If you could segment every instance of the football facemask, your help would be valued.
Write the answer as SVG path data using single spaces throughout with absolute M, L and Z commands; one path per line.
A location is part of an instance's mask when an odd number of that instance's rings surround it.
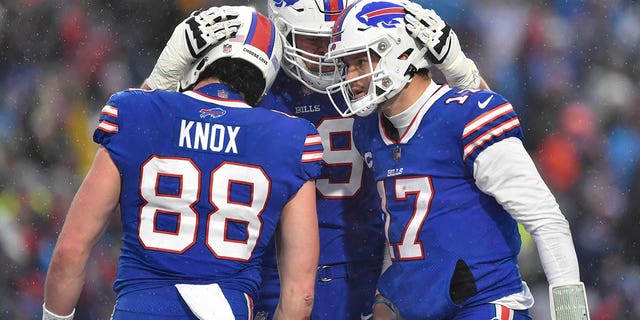
M 411 80 L 416 70 L 429 67 L 429 63 L 426 57 L 426 49 L 407 33 L 404 20 L 405 12 L 402 2 L 395 0 L 377 1 L 359 0 L 345 10 L 335 23 L 328 54 L 328 58 L 341 68 L 341 81 L 334 85 L 327 87 L 326 92 L 340 91 L 344 100 L 339 102 L 332 99 L 335 108 L 344 117 L 353 115 L 366 116 L 375 110 L 377 105 L 397 95 Z M 346 56 L 367 53 L 371 69 L 369 74 L 360 75 L 356 78 L 348 79 L 348 72 L 345 68 L 343 61 Z M 365 77 L 372 77 L 366 96 L 355 99 L 352 90 L 353 82 Z M 376 64 L 372 63 L 372 53 L 376 54 L 379 60 Z

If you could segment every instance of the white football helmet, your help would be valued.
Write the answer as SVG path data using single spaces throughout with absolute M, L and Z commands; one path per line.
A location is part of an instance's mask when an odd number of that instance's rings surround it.
M 300 36 L 319 37 L 325 37 L 328 43 L 334 23 L 338 16 L 348 5 L 349 0 L 269 0 L 269 15 L 279 30 L 283 39 L 284 47 L 283 68 L 290 77 L 297 79 L 313 91 L 324 93 L 327 86 L 336 83 L 340 78 L 334 64 L 325 60 L 326 47 L 320 54 L 306 51 L 298 47 L 296 38 Z
M 376 110 L 378 104 L 396 96 L 412 79 L 416 70 L 430 67 L 426 56 L 427 48 L 410 36 L 405 27 L 405 10 L 401 0 L 359 0 L 345 10 L 336 22 L 333 31 L 332 42 L 329 47 L 328 58 L 336 63 L 342 74 L 341 82 L 327 87 L 327 94 L 337 90 L 341 91 L 343 100 L 339 103 L 335 101 L 333 96 L 329 94 L 336 109 L 344 118 L 355 114 L 361 116 L 367 116 Z M 371 73 L 352 79 L 346 80 L 347 71 L 342 62 L 342 58 L 350 55 L 366 53 L 369 59 Z M 371 82 L 366 95 L 355 100 L 351 88 L 352 82 L 371 76 Z M 372 52 L 379 56 L 379 62 L 374 67 L 371 62 Z
M 279 70 L 282 56 L 282 43 L 274 24 L 264 15 L 256 11 L 253 7 L 245 6 L 239 6 L 235 7 L 239 14 L 238 18 L 242 23 L 235 36 L 220 43 L 214 46 L 201 58 L 196 61 L 188 72 L 184 74 L 180 81 L 180 91 L 184 91 L 190 89 L 197 81 L 202 71 L 208 66 L 219 59 L 228 57 L 242 59 L 256 66 L 263 74 L 265 81 L 265 87 L 262 94 L 264 96 L 273 83 Z

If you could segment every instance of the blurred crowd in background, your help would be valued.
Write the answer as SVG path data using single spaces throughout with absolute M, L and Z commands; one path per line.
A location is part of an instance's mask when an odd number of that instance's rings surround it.
M 474 60 L 490 86 L 511 101 L 519 115 L 526 137 L 526 146 L 570 222 L 593 319 L 640 319 L 640 53 L 640 2 L 633 0 L 458 0 L 442 1 L 416 0 L 424 6 L 433 8 L 456 30 L 466 54 Z M 44 279 L 53 246 L 74 192 L 80 184 L 97 148 L 91 138 L 100 109 L 112 93 L 142 84 L 176 24 L 196 8 L 227 4 L 253 5 L 266 14 L 266 1 L 144 0 L 111 1 L 91 0 L 3 0 L 0 4 L 0 319 L 40 319 Z M 116 272 L 120 231 L 116 218 L 92 254 L 84 290 L 74 319 L 108 319 L 115 299 L 111 287 Z M 523 231 L 521 270 L 537 301 L 532 311 L 534 319 L 549 319 L 547 283 L 531 238 Z

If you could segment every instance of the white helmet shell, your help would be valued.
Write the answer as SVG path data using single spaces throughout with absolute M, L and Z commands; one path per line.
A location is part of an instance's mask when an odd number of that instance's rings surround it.
M 371 72 L 354 79 L 346 79 L 346 70 L 342 65 L 342 76 L 341 81 L 327 88 L 327 92 L 342 91 L 343 103 L 337 103 L 333 101 L 334 106 L 341 115 L 345 117 L 353 115 L 366 116 L 376 110 L 378 104 L 387 100 L 398 94 L 412 79 L 415 71 L 430 67 L 426 56 L 427 48 L 409 35 L 406 29 L 404 20 L 405 12 L 402 2 L 398 0 L 358 0 L 345 10 L 336 22 L 333 30 L 332 41 L 329 47 L 328 58 L 340 66 L 343 57 L 355 54 L 367 54 L 371 65 L 371 54 L 375 53 L 380 59 L 376 66 L 370 65 Z M 366 77 L 372 77 L 366 96 L 354 100 L 350 88 L 351 83 Z
M 297 47 L 297 38 L 301 36 L 316 38 L 327 38 L 327 43 L 338 15 L 348 6 L 349 0 L 269 0 L 269 15 L 276 25 L 282 36 L 284 45 L 283 68 L 290 77 L 297 79 L 313 91 L 324 93 L 326 87 L 339 81 L 339 75 L 333 64 L 326 60 L 324 47 L 322 52 L 309 52 Z
M 264 15 L 256 11 L 253 7 L 245 6 L 238 6 L 234 8 L 240 13 L 238 18 L 242 23 L 235 36 L 220 43 L 212 47 L 203 57 L 196 61 L 190 70 L 184 75 L 180 81 L 180 91 L 187 90 L 195 84 L 203 70 L 214 62 L 220 59 L 229 57 L 242 59 L 256 66 L 263 74 L 265 81 L 265 87 L 262 93 L 263 96 L 269 90 L 275 79 L 280 67 L 280 62 L 282 55 L 282 43 L 274 24 Z

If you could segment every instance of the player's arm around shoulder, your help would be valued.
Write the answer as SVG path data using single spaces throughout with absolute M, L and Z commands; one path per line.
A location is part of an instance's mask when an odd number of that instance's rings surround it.
M 44 319 L 54 319 L 54 315 L 72 315 L 84 283 L 85 268 L 90 252 L 99 239 L 108 224 L 109 219 L 113 211 L 118 205 L 120 190 L 120 174 L 105 148 L 100 147 L 97 152 L 92 166 L 76 194 L 72 202 L 56 244 L 49 267 L 45 283 L 44 302 Z
M 280 217 L 280 225 L 277 235 L 278 266 L 281 284 L 281 290 L 280 299 L 273 319 L 306 319 L 310 318 L 313 305 L 314 290 L 319 251 L 319 236 L 315 195 L 315 182 L 311 180 L 305 183 L 291 200 L 285 206 Z

